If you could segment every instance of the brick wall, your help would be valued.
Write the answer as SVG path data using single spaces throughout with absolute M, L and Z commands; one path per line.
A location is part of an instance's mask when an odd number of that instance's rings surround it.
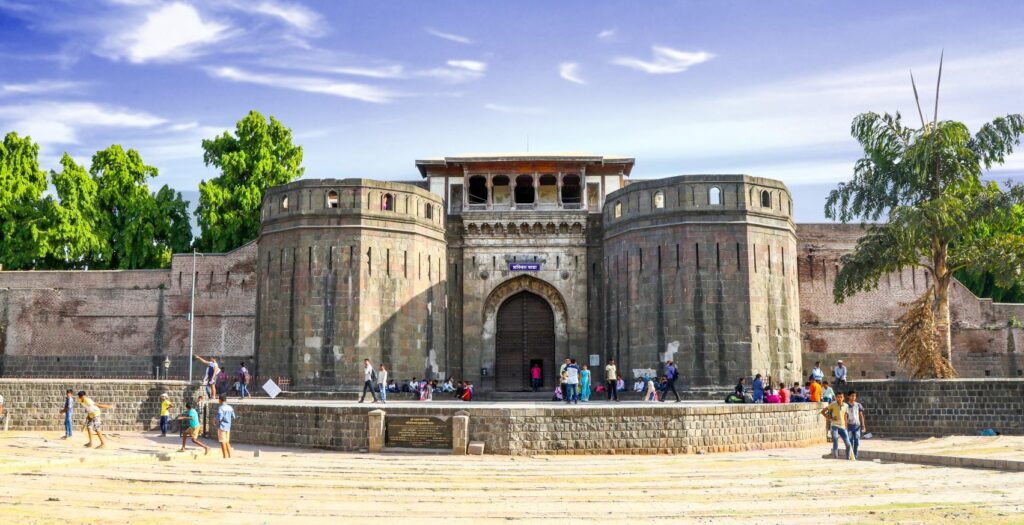
M 159 395 L 166 392 L 176 406 L 172 411 L 172 416 L 182 414 L 186 400 L 193 400 L 196 389 L 181 381 L 80 380 L 0 379 L 0 394 L 4 397 L 10 430 L 63 431 L 63 416 L 59 414 L 64 402 L 66 389 L 83 390 L 97 403 L 117 405 L 114 409 L 103 410 L 103 431 L 137 431 L 159 429 Z M 74 416 L 75 432 L 79 431 L 84 423 L 85 412 L 76 399 Z
M 184 377 L 188 375 L 189 309 L 191 298 L 192 254 L 176 254 L 167 270 L 110 271 L 0 271 L 0 377 L 146 378 L 155 376 L 154 367 L 162 364 L 166 357 L 171 361 L 171 377 Z M 241 359 L 252 359 L 255 324 L 255 242 L 226 254 L 207 254 L 196 257 L 196 281 L 194 345 L 196 355 L 226 357 L 233 369 Z M 203 366 L 193 361 L 195 374 L 202 373 Z
M 843 359 L 852 379 L 905 378 L 905 374 L 895 364 L 895 346 L 896 320 L 905 310 L 905 305 L 923 294 L 932 278 L 921 268 L 883 276 L 876 290 L 856 294 L 840 305 L 833 301 L 833 283 L 841 256 L 851 251 L 864 231 L 859 225 L 803 224 L 798 226 L 799 250 L 798 266 L 804 378 L 817 360 L 830 369 L 837 359 Z M 953 363 L 961 377 L 1024 377 L 1024 329 L 1010 327 L 1011 319 L 1024 320 L 1024 304 L 1002 304 L 978 298 L 960 283 L 954 282 L 951 288 L 950 306 L 952 319 Z
M 486 453 L 520 455 L 543 454 L 623 453 L 630 454 L 720 452 L 812 445 L 825 440 L 819 404 L 763 405 L 743 405 L 627 407 L 484 408 L 471 405 L 417 408 L 378 406 L 297 406 L 262 400 L 233 405 L 238 416 L 231 430 L 234 442 L 280 446 L 303 446 L 349 451 L 368 448 L 367 413 L 379 407 L 391 415 L 452 415 L 458 410 L 468 410 L 470 441 L 484 441 Z
M 1024 434 L 1024 380 L 1008 379 L 956 379 L 949 380 L 898 381 L 872 380 L 850 382 L 849 389 L 857 390 L 859 402 L 865 407 L 866 423 L 870 431 L 880 436 L 916 436 L 975 435 L 982 429 L 992 428 L 1006 434 Z

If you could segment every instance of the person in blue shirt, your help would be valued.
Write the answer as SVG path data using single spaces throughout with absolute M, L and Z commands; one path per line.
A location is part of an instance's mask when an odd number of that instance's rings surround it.
M 666 402 L 667 394 L 670 390 L 674 394 L 676 402 L 681 402 L 681 399 L 676 389 L 675 384 L 678 377 L 678 369 L 672 360 L 668 360 L 666 364 L 666 383 L 661 401 Z
M 219 406 L 217 414 L 218 430 L 218 439 L 222 452 L 223 457 L 226 459 L 231 457 L 231 453 L 230 436 L 232 423 L 235 417 L 235 413 L 233 409 L 227 402 L 227 396 L 223 394 L 219 398 Z
M 200 426 L 198 413 L 191 403 L 186 403 L 187 414 L 178 417 L 178 420 L 187 421 L 187 425 L 182 434 L 182 446 L 179 452 L 186 451 L 186 441 L 189 437 L 195 445 L 204 448 L 204 455 L 209 453 L 209 447 L 198 440 L 200 430 Z
M 761 374 L 756 374 L 752 385 L 753 403 L 764 403 L 764 383 Z
M 73 421 L 74 405 L 75 401 L 73 389 L 66 389 L 66 398 L 64 402 L 64 406 L 61 412 L 64 416 L 65 435 L 60 439 L 68 439 L 72 437 Z

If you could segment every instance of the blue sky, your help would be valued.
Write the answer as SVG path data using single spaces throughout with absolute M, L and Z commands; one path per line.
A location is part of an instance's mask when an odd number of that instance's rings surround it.
M 114 142 L 134 148 L 161 172 L 158 180 L 188 193 L 216 173 L 203 165 L 200 141 L 228 129 L 251 108 L 275 116 L 289 126 L 304 149 L 306 177 L 418 178 L 413 159 L 482 151 L 577 151 L 635 156 L 634 178 L 650 178 L 690 173 L 744 173 L 781 179 L 793 189 L 798 221 L 821 221 L 823 192 L 848 177 L 860 151 L 849 135 L 850 120 L 862 111 L 898 111 L 915 116 L 908 72 L 913 68 L 926 106 L 931 107 L 940 50 L 946 53 L 939 117 L 961 119 L 973 127 L 998 115 L 1024 111 L 1024 2 L 731 2 L 727 1 L 367 2 L 259 0 L 151 1 L 144 0 L 68 1 L 0 0 L 0 131 L 16 130 L 41 142 L 43 167 L 53 168 L 64 150 L 81 160 Z M 990 175 L 1001 179 L 1024 176 L 1024 155 L 1016 155 Z

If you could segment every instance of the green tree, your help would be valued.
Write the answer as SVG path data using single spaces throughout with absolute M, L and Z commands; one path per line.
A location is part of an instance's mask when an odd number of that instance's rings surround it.
M 38 159 L 39 147 L 28 137 L 19 137 L 15 132 L 9 132 L 0 144 L 0 264 L 6 269 L 34 269 L 47 252 L 45 217 L 41 198 L 47 187 L 46 174 L 39 167 Z
M 113 145 L 93 155 L 90 173 L 97 186 L 97 201 L 99 230 L 107 241 L 97 266 L 114 269 L 151 268 L 165 266 L 169 263 L 172 250 L 187 251 L 191 240 L 188 220 L 187 205 L 180 195 L 165 186 L 155 195 L 149 191 L 147 181 L 157 175 L 157 169 L 144 163 L 137 150 L 125 150 L 119 145 Z
M 258 237 L 260 224 L 260 208 L 264 194 L 270 187 L 288 183 L 302 176 L 304 170 L 301 166 L 302 148 L 292 144 L 291 130 L 272 116 L 268 120 L 255 110 L 237 123 L 234 135 L 226 131 L 220 136 L 202 142 L 205 164 L 219 169 L 221 174 L 217 177 L 200 183 L 200 201 L 196 212 L 201 235 L 198 245 L 203 250 L 222 252 L 236 248 Z
M 935 313 L 940 354 L 951 361 L 950 318 L 948 296 L 953 273 L 964 268 L 991 272 L 1000 283 L 1008 284 L 1023 279 L 1024 239 L 1018 228 L 1024 217 L 1024 189 L 1008 183 L 1005 189 L 994 183 L 982 184 L 982 171 L 1002 162 L 1018 143 L 1024 128 L 1024 117 L 1015 113 L 983 125 L 973 137 L 963 123 L 952 121 L 923 122 L 920 128 L 905 127 L 899 115 L 865 113 L 853 119 L 852 134 L 862 146 L 865 154 L 855 165 L 853 178 L 830 193 L 825 208 L 826 216 L 846 222 L 853 220 L 875 221 L 884 216 L 887 222 L 872 225 L 853 252 L 844 256 L 834 284 L 834 299 L 838 303 L 859 292 L 876 288 L 882 276 L 910 267 L 925 268 L 931 276 L 930 304 Z
M 56 193 L 56 199 L 48 197 L 45 202 L 48 227 L 48 246 L 46 268 L 77 268 L 95 265 L 109 248 L 105 245 L 107 240 L 100 230 L 97 194 L 98 186 L 85 169 L 65 153 L 61 159 L 62 171 L 51 171 L 51 181 Z

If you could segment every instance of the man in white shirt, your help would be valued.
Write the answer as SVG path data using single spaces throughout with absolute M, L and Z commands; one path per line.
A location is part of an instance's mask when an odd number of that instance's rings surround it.
M 567 382 L 567 386 L 568 396 L 564 399 L 567 404 L 571 402 L 578 404 L 580 396 L 578 389 L 580 380 L 580 369 L 576 363 L 576 359 L 571 359 L 567 367 L 566 366 Z
M 820 365 L 820 361 L 816 361 L 814 367 L 811 372 L 811 379 L 819 382 L 819 383 L 823 381 L 824 377 L 823 371 Z
M 358 403 L 363 403 L 367 392 L 371 393 L 372 400 L 375 404 L 378 400 L 375 393 L 374 376 L 374 370 L 369 358 L 364 359 L 364 367 L 363 371 L 364 377 L 364 382 L 362 395 Z
M 842 360 L 838 360 L 837 364 L 834 368 L 833 374 L 838 384 L 845 385 L 847 381 L 847 369 L 844 365 Z

